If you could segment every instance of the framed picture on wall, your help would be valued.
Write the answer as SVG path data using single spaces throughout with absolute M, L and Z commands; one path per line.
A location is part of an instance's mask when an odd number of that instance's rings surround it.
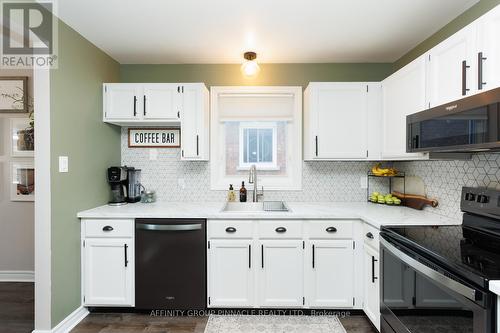
M 27 118 L 10 118 L 10 137 L 11 157 L 34 157 L 34 128 L 30 124 L 30 120 Z
M 34 201 L 35 191 L 35 170 L 33 162 L 19 162 L 11 162 L 11 174 L 10 191 L 11 201 Z
M 0 77 L 0 113 L 19 113 L 28 112 L 28 89 L 27 87 L 28 77 Z

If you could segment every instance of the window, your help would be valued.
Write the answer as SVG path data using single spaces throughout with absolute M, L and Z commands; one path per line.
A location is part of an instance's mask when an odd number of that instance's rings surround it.
M 277 161 L 277 123 L 257 123 L 240 123 L 239 134 L 239 164 L 238 169 L 243 170 L 248 170 L 251 165 L 256 165 L 257 169 L 262 170 L 278 170 Z
M 259 185 L 263 185 L 268 190 L 300 190 L 302 186 L 302 99 L 302 87 L 211 87 L 211 145 L 210 154 L 211 188 L 217 190 L 227 190 L 230 184 L 236 185 L 248 179 L 248 171 L 252 165 L 256 165 L 258 171 Z

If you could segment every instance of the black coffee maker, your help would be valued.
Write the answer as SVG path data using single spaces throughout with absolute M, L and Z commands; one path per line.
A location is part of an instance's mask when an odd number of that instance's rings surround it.
M 107 180 L 110 186 L 111 190 L 109 205 L 116 206 L 127 204 L 127 188 L 128 184 L 127 169 L 126 167 L 110 167 L 107 171 Z

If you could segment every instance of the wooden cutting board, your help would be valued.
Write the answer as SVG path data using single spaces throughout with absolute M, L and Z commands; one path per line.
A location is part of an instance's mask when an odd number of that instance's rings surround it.
M 438 201 L 434 199 L 430 199 L 424 196 L 411 194 L 404 194 L 400 192 L 396 191 L 393 191 L 392 194 L 402 200 L 402 202 L 405 206 L 419 210 L 421 210 L 427 205 L 434 207 L 434 208 L 438 206 Z

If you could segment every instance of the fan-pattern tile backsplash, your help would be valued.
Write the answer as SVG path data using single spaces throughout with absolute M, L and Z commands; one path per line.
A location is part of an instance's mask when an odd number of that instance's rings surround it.
M 122 164 L 142 169 L 142 183 L 148 189 L 156 190 L 158 201 L 169 202 L 187 201 L 192 202 L 212 202 L 225 200 L 227 192 L 210 190 L 210 166 L 208 162 L 180 161 L 180 149 L 158 149 L 157 160 L 149 161 L 150 149 L 128 148 L 127 128 L 122 128 L 121 153 Z M 440 204 L 436 212 L 443 215 L 455 218 L 460 217 L 459 203 L 462 186 L 485 186 L 500 187 L 500 154 L 476 154 L 471 161 L 427 161 L 399 162 L 394 165 L 409 175 L 416 175 L 423 179 L 427 187 L 427 195 L 439 200 Z M 265 200 L 283 200 L 293 202 L 317 202 L 334 201 L 341 202 L 366 200 L 366 189 L 362 188 L 360 182 L 374 162 L 303 162 L 303 191 L 265 191 Z M 370 184 L 371 189 L 384 192 L 385 187 L 382 183 Z M 239 190 L 239 184 L 235 184 L 235 190 Z

